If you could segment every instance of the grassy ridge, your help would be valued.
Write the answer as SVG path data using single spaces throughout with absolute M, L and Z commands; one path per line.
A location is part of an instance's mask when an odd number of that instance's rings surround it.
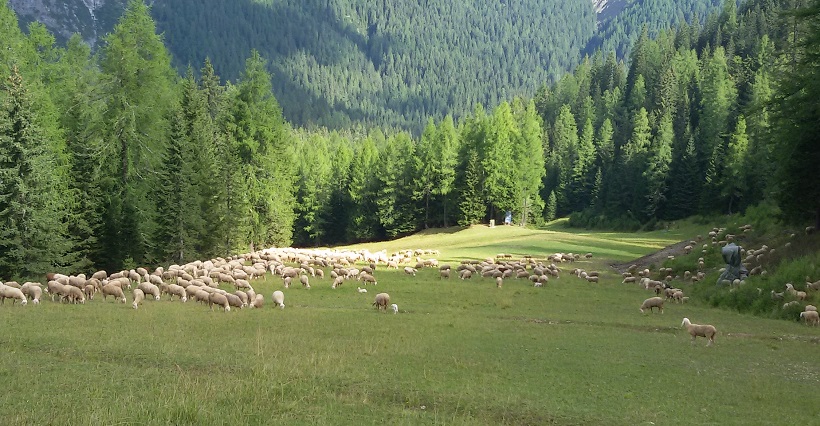
M 270 277 L 253 285 L 268 301 L 264 309 L 224 313 L 190 302 L 146 301 L 136 312 L 127 305 L 94 300 L 81 307 L 44 302 L 39 306 L 0 305 L 0 384 L 0 418 L 7 424 L 464 424 L 812 424 L 820 414 L 820 359 L 816 358 L 820 329 L 789 322 L 757 318 L 695 304 L 667 305 L 666 314 L 640 315 L 638 307 L 648 292 L 623 284 L 605 265 L 627 257 L 604 258 L 602 251 L 636 256 L 683 238 L 665 233 L 610 235 L 502 228 L 475 228 L 449 234 L 421 235 L 383 245 L 405 248 L 438 248 L 442 259 L 493 256 L 496 252 L 542 254 L 557 251 L 594 252 L 595 258 L 574 265 L 606 273 L 600 284 L 589 284 L 567 274 L 539 289 L 519 280 L 507 280 L 501 290 L 490 279 L 440 281 L 436 270 L 424 269 L 414 278 L 396 270 L 377 269 L 378 285 L 366 294 L 357 294 L 355 280 L 330 290 L 330 280 L 312 279 L 312 290 L 294 287 L 286 291 L 285 310 L 271 307 L 270 292 L 281 287 L 281 280 Z M 715 324 L 719 331 L 715 347 L 707 348 L 701 339 L 693 346 L 680 324 L 683 315 L 695 322 Z M 379 313 L 369 305 L 377 291 L 387 291 L 400 308 L 400 315 Z

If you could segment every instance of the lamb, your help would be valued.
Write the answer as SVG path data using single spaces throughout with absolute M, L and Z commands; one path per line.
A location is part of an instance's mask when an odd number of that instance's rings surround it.
M 815 326 L 820 325 L 820 314 L 816 311 L 808 311 L 808 310 L 800 313 L 800 318 L 804 320 L 807 325 L 813 325 Z
M 26 297 L 23 293 L 21 289 L 14 287 L 2 284 L 0 284 L 0 299 L 4 304 L 4 299 L 7 298 L 18 300 L 21 302 L 21 305 L 26 305 L 28 301 Z
M 691 342 L 694 344 L 696 337 L 699 336 L 704 337 L 708 339 L 707 346 L 711 346 L 714 342 L 714 338 L 716 334 L 716 328 L 711 325 L 704 325 L 692 324 L 688 318 L 684 318 L 681 327 L 685 326 L 692 337 Z
M 502 288 L 503 282 L 503 278 L 501 277 L 496 277 L 496 284 L 497 288 Z
M 138 309 L 139 304 L 141 304 L 144 299 L 145 296 L 143 291 L 138 288 L 133 290 L 132 295 L 133 293 L 133 301 L 132 305 L 134 309 Z
M 380 293 L 376 295 L 376 296 L 374 301 L 372 305 L 375 306 L 380 310 L 384 309 L 386 312 L 387 307 L 390 303 L 390 297 L 388 293 Z
M 360 293 L 367 293 L 367 289 L 364 289 L 360 287 L 357 287 L 357 291 Z
M 115 300 L 121 300 L 122 304 L 126 302 L 126 299 L 123 291 L 120 286 L 113 283 L 108 283 L 102 287 L 101 292 L 105 301 L 108 295 L 114 296 Z M 140 290 L 141 294 L 143 292 Z
M 280 309 L 284 309 L 285 306 L 284 301 L 284 293 L 281 291 L 273 291 L 272 298 L 274 305 L 280 307 Z
M 645 300 L 642 304 L 640 308 L 640 312 L 644 314 L 644 310 L 648 308 L 652 313 L 653 308 L 657 307 L 662 315 L 663 311 L 664 298 L 658 297 L 653 297 Z
M 390 304 L 391 308 L 394 314 L 397 314 L 398 312 L 398 308 L 397 304 Z
M 40 283 L 34 282 L 25 282 L 21 287 L 21 291 L 27 296 L 32 299 L 32 304 L 39 304 L 42 292 L 42 288 L 40 287 Z

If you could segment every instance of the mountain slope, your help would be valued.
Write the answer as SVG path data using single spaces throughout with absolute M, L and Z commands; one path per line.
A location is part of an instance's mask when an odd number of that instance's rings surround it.
M 380 0 L 154 0 L 151 11 L 179 68 L 199 68 L 208 56 L 223 79 L 236 81 L 252 48 L 269 60 L 274 92 L 288 120 L 297 125 L 319 124 L 333 128 L 347 127 L 357 123 L 419 130 L 429 117 L 440 118 L 449 113 L 457 118 L 472 111 L 479 102 L 488 107 L 517 95 L 531 96 L 536 88 L 575 68 L 583 55 L 601 46 L 622 56 L 647 21 L 651 31 L 714 8 L 717 0 L 600 0 L 581 2 L 566 0 L 485 1 L 459 2 L 432 0 L 425 2 L 393 2 Z M 62 41 L 75 31 L 91 44 L 100 44 L 102 35 L 110 31 L 124 7 L 125 0 L 68 0 L 58 5 L 46 0 L 9 0 L 23 24 L 40 19 Z

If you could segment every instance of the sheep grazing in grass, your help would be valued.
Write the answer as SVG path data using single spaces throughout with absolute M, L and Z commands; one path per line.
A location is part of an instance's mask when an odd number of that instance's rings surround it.
M 155 300 L 160 300 L 160 290 L 158 286 L 144 281 L 139 283 L 137 288 L 138 288 L 144 292 L 144 294 L 151 294 Z
M 119 285 L 112 283 L 108 283 L 102 287 L 101 292 L 105 301 L 108 295 L 113 296 L 115 300 L 119 300 L 125 304 L 126 300 L 124 293 L 122 289 Z M 141 294 L 143 292 L 140 290 Z
M 228 293 L 224 295 L 227 299 L 229 304 L 231 307 L 235 307 L 241 309 L 247 304 L 243 303 L 242 299 L 238 296 L 232 293 Z
M 471 279 L 472 277 L 472 271 L 471 271 L 468 269 L 464 269 L 459 272 L 459 275 L 462 280 L 467 279 Z
M 173 300 L 173 296 L 177 296 L 182 302 L 187 302 L 187 294 L 186 290 L 182 286 L 175 284 L 169 284 L 167 287 L 167 292 L 169 295 L 169 300 Z
M 405 267 L 404 270 L 405 274 L 410 275 L 415 277 L 418 269 L 407 266 L 409 267 Z
M 300 275 L 299 279 L 301 284 L 307 289 L 310 289 L 309 279 L 307 275 Z
M 263 307 L 264 303 L 264 298 L 262 294 L 256 294 L 251 303 L 250 302 L 250 307 L 252 308 L 256 308 L 260 309 Z
M 225 312 L 231 311 L 228 299 L 225 295 L 218 293 L 211 293 L 209 296 L 209 306 L 212 311 L 213 309 L 213 305 L 221 306 Z
M 816 310 L 810 311 L 809 310 L 800 313 L 800 318 L 804 320 L 807 325 L 813 325 L 815 326 L 820 325 L 820 314 Z
M 143 291 L 138 288 L 134 289 L 132 293 L 133 297 L 133 301 L 132 305 L 134 309 L 138 309 L 138 307 L 142 302 L 143 301 L 145 296 Z
M 803 309 L 806 311 L 817 311 L 817 307 L 813 305 L 808 305 Z
M 502 288 L 503 284 L 503 278 L 501 277 L 496 277 L 496 284 L 497 288 Z
M 68 285 L 64 288 L 67 290 L 67 296 L 68 300 L 72 303 L 77 303 L 84 304 L 86 300 L 85 295 L 81 289 L 77 287 Z
M 390 297 L 388 293 L 380 293 L 376 295 L 376 296 L 374 301 L 372 305 L 375 306 L 380 310 L 384 309 L 386 312 L 387 307 L 390 303 Z
M 272 295 L 272 299 L 275 306 L 278 306 L 280 309 L 284 309 L 285 306 L 284 301 L 284 293 L 281 291 L 274 291 Z
M 39 304 L 42 292 L 42 287 L 41 289 L 40 283 L 34 282 L 26 282 L 21 286 L 21 290 L 25 296 L 31 299 L 33 304 Z
M 650 309 L 650 312 L 653 312 L 653 308 L 657 307 L 660 313 L 663 314 L 663 309 L 664 299 L 660 297 L 653 297 L 645 300 L 642 304 L 639 311 L 643 314 L 645 309 Z
M 711 346 L 714 342 L 714 338 L 716 334 L 716 329 L 714 326 L 706 324 L 707 325 L 692 324 L 688 318 L 684 318 L 682 322 L 681 326 L 686 328 L 691 336 L 691 342 L 694 343 L 697 336 L 704 337 L 708 339 L 707 346 Z
M 449 279 L 450 277 L 450 270 L 449 268 L 447 269 L 440 270 L 440 279 Z
M 391 308 L 394 314 L 397 314 L 398 312 L 398 308 L 397 304 L 390 304 Z
M 4 302 L 5 298 L 14 299 L 15 304 L 18 299 L 21 303 L 21 305 L 25 305 L 29 302 L 26 297 L 23 293 L 21 289 L 0 283 L 0 302 Z

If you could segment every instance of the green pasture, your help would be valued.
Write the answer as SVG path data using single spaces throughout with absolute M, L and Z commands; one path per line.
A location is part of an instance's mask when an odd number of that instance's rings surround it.
M 274 308 L 270 301 L 271 291 L 282 288 L 281 279 L 270 277 L 252 283 L 266 297 L 266 307 L 224 313 L 193 302 L 146 301 L 139 309 L 98 298 L 83 305 L 54 304 L 46 298 L 39 306 L 0 305 L 0 424 L 110 425 L 137 424 L 207 425 L 303 424 L 308 425 L 418 424 L 489 425 L 577 425 L 817 424 L 820 419 L 820 329 L 793 322 L 759 318 L 697 304 L 667 304 L 664 314 L 640 314 L 638 308 L 651 293 L 624 283 L 608 264 L 632 259 L 705 231 L 692 228 L 637 234 L 607 234 L 564 230 L 559 224 L 542 231 L 512 227 L 483 227 L 422 234 L 388 243 L 363 245 L 370 250 L 439 249 L 439 260 L 456 265 L 461 259 L 493 257 L 498 253 L 543 257 L 555 251 L 593 253 L 593 259 L 561 265 L 566 271 L 540 289 L 525 280 L 507 279 L 500 290 L 490 278 L 440 280 L 436 269 L 424 269 L 415 277 L 379 266 L 375 274 L 379 283 L 358 294 L 356 280 L 331 290 L 331 279 L 312 278 L 310 291 L 296 285 L 286 290 L 285 309 Z M 719 333 L 713 348 L 700 338 L 693 344 L 680 325 L 683 317 L 717 326 Z M 379 312 L 370 305 L 377 292 L 388 292 L 401 311 L 397 314 Z M 575 267 L 602 272 L 602 282 L 592 285 L 567 273 Z

